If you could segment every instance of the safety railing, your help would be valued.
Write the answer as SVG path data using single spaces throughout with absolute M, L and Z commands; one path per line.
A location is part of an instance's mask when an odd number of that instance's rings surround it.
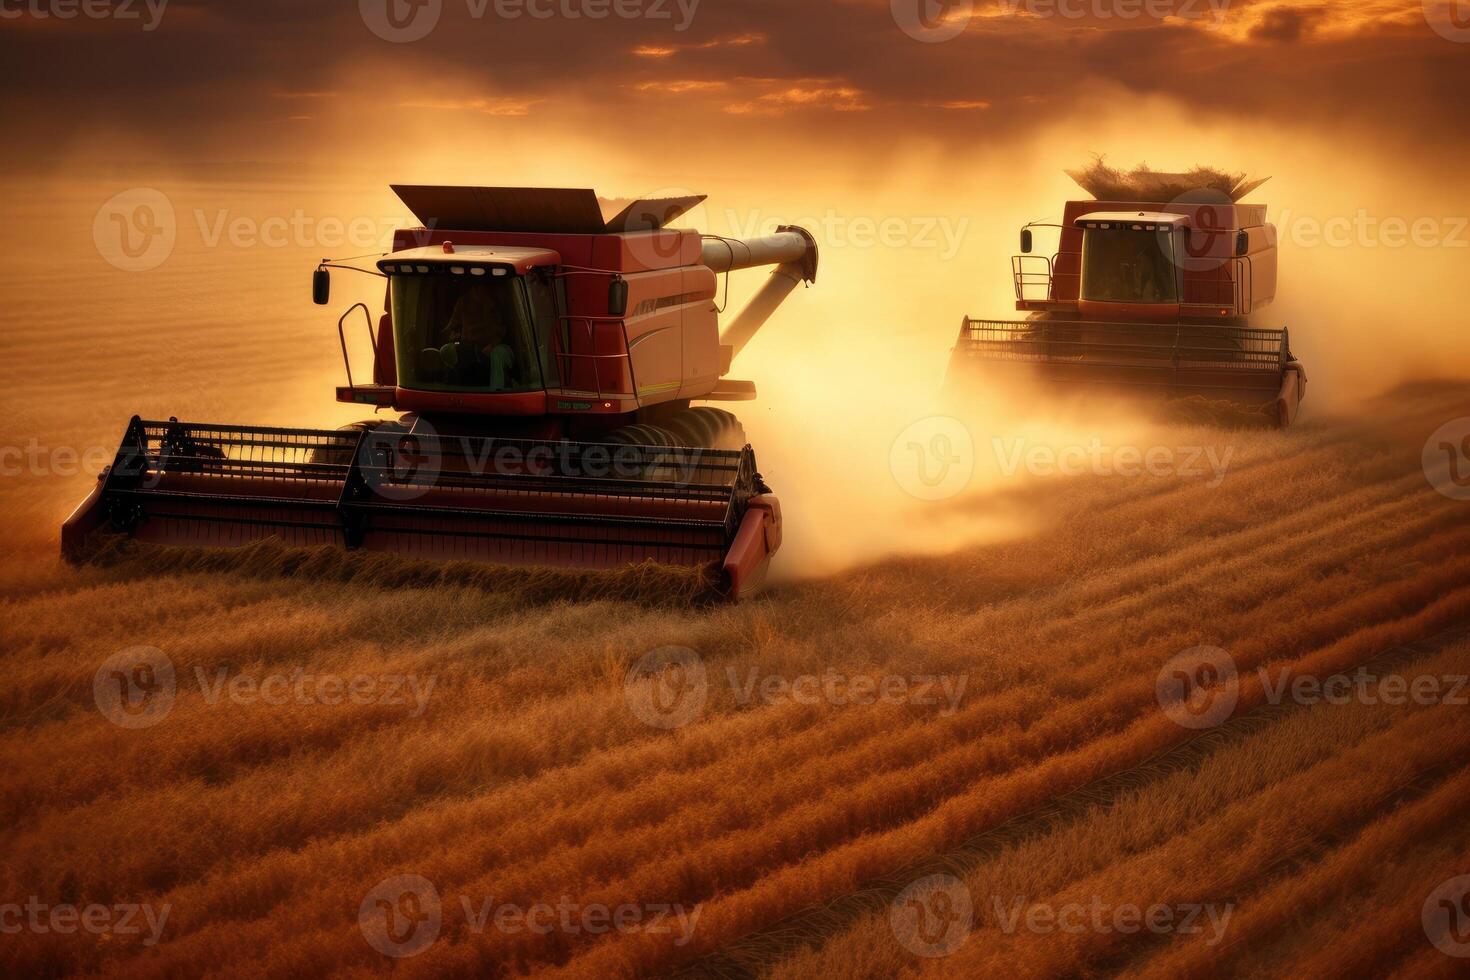
M 373 354 L 375 366 L 378 358 L 377 340 L 373 327 L 371 313 L 366 304 L 359 302 L 350 307 L 343 313 L 338 322 L 339 340 L 347 376 L 349 388 L 356 388 L 352 375 L 351 362 L 345 335 L 345 321 L 357 310 L 361 310 L 365 318 L 370 348 Z
M 1182 308 L 1213 312 L 1226 305 L 1235 316 L 1248 316 L 1253 310 L 1253 267 L 1251 258 L 1247 256 L 1228 259 L 1229 275 L 1214 279 L 1185 276 Z M 1080 295 L 1081 273 L 1061 273 L 1056 271 L 1056 256 L 1020 254 L 1012 256 L 1012 273 L 1016 300 L 1023 302 L 1055 302 L 1062 290 L 1071 296 Z M 1063 289 L 1069 283 L 1076 283 L 1079 289 Z
M 1185 277 L 1182 307 L 1186 312 L 1192 308 L 1200 312 L 1212 315 L 1225 308 L 1234 316 L 1247 316 L 1253 311 L 1253 265 L 1249 256 L 1228 259 L 1228 274 L 1215 278 Z
M 1051 299 L 1053 271 L 1053 262 L 1051 257 L 1026 254 L 1012 255 L 1012 272 L 1016 297 L 1018 301 Z
M 563 388 L 595 394 L 597 399 L 636 397 L 636 383 L 628 347 L 625 323 L 621 318 L 565 315 L 560 318 L 567 326 L 564 336 L 570 340 L 574 322 L 581 322 L 585 327 L 585 339 L 589 348 L 596 348 L 596 323 L 618 323 L 621 334 L 621 352 L 607 354 L 556 351 L 553 356 L 557 359 L 559 380 Z M 619 379 L 627 378 L 627 388 L 604 386 L 604 370 Z M 591 374 L 592 388 L 578 387 Z M 579 365 L 590 365 L 588 370 L 580 372 L 573 370 Z
M 1062 280 L 1075 280 L 1080 287 L 1080 273 L 1060 273 L 1056 271 L 1056 254 L 1050 257 L 1030 254 L 1012 255 L 1012 273 L 1016 299 L 1021 302 L 1043 302 L 1056 301 L 1058 297 L 1058 282 Z
M 1253 311 L 1253 265 L 1250 256 L 1234 259 L 1236 274 L 1234 278 L 1236 285 L 1236 300 L 1235 307 L 1238 314 L 1243 316 L 1248 315 Z

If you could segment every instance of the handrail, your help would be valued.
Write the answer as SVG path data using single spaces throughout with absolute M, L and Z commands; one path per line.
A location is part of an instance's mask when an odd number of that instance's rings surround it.
M 1044 301 L 1057 302 L 1057 281 L 1063 278 L 1080 281 L 1081 276 L 1080 272 L 1061 273 L 1056 270 L 1057 261 L 1062 253 L 1060 251 L 1049 256 L 1026 253 L 1012 255 L 1012 270 L 1014 287 L 1017 300 L 1023 302 L 1038 302 L 1043 301 L 1026 295 L 1027 288 L 1044 286 L 1046 293 Z M 1031 271 L 1025 270 L 1024 265 L 1027 260 L 1044 263 L 1044 270 Z
M 1053 258 L 1035 254 L 1018 254 L 1012 256 L 1012 268 L 1014 289 L 1017 301 L 1027 301 L 1026 290 L 1028 286 L 1045 285 L 1048 299 L 1054 298 L 1052 284 L 1054 277 Z M 1029 261 L 1044 263 L 1044 271 L 1027 271 L 1024 264 Z
M 356 310 L 360 308 L 363 312 L 367 326 L 369 340 L 376 366 L 378 354 L 377 342 L 372 323 L 371 311 L 365 303 L 358 302 L 346 310 L 338 320 L 339 339 L 344 360 L 344 364 L 350 389 L 356 387 L 353 381 L 349 355 L 345 338 L 345 320 Z
M 1056 271 L 1056 261 L 1061 253 L 1048 256 L 1030 254 L 1017 254 L 1012 256 L 1013 287 L 1017 301 L 1032 302 L 1039 301 L 1027 295 L 1028 289 L 1045 285 L 1047 301 L 1055 300 L 1057 280 L 1064 278 L 1080 280 L 1080 273 L 1061 273 Z M 1245 316 L 1253 312 L 1253 259 L 1249 256 L 1231 258 L 1233 273 L 1229 280 L 1186 280 L 1198 290 L 1214 286 L 1231 288 L 1233 295 L 1231 299 L 1236 315 Z M 1196 302 L 1182 302 L 1182 306 L 1203 308 L 1218 307 L 1221 302 Z M 1028 270 L 1024 266 L 1027 261 L 1042 263 L 1043 268 Z
M 565 387 L 570 381 L 571 361 L 563 362 L 560 358 L 592 360 L 592 373 L 598 399 L 614 396 L 621 397 L 636 397 L 636 380 L 634 376 L 631 356 L 628 350 L 626 323 L 621 317 L 593 316 L 564 314 L 558 318 L 568 324 L 574 320 L 584 321 L 587 327 L 587 338 L 589 343 L 595 343 L 593 323 L 619 322 L 622 333 L 622 350 L 616 353 L 606 354 L 559 351 L 553 354 L 557 359 L 561 382 Z M 627 363 L 627 373 L 632 391 L 604 390 L 601 383 L 601 363 L 605 361 L 623 361 Z
M 1234 260 L 1237 273 L 1235 277 L 1236 291 L 1236 301 L 1235 305 L 1237 313 L 1242 316 L 1249 315 L 1253 310 L 1253 262 L 1250 256 L 1242 256 Z M 1249 288 L 1245 285 L 1249 279 Z

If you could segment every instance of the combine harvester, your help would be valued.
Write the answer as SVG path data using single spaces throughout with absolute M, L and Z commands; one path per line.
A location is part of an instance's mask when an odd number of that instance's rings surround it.
M 394 186 L 424 227 L 399 231 L 372 273 L 387 277 L 385 311 L 375 326 L 366 304 L 356 304 L 337 323 L 349 383 L 337 389 L 337 401 L 404 413 L 332 431 L 131 420 L 113 464 L 62 529 L 63 554 L 77 561 L 94 531 L 110 531 L 157 544 L 234 548 L 273 536 L 292 546 L 335 545 L 435 559 L 463 559 L 506 564 L 610 568 L 646 561 L 717 568 L 723 593 L 736 599 L 757 589 L 781 540 L 781 513 L 735 415 L 696 402 L 753 400 L 753 383 L 726 379 L 732 360 L 798 284 L 816 280 L 817 244 L 807 231 L 792 227 L 746 242 L 665 227 L 704 197 L 637 201 L 607 220 L 592 190 Z M 722 333 L 717 325 L 717 273 L 774 265 L 769 280 Z M 372 383 L 355 382 L 345 336 L 346 322 L 360 311 L 373 352 Z M 314 301 L 329 302 L 329 268 L 353 268 L 327 261 L 314 273 Z
M 1031 223 L 1020 232 L 1020 254 L 1011 259 L 1017 310 L 1031 314 L 1027 321 L 964 319 L 951 361 L 950 380 L 1020 378 L 1079 390 L 1133 393 L 1224 404 L 1227 411 L 1210 414 L 1252 417 L 1284 428 L 1294 421 L 1307 383 L 1304 368 L 1291 353 L 1288 331 L 1251 325 L 1251 318 L 1274 299 L 1277 282 L 1276 231 L 1266 220 L 1266 205 L 1238 203 L 1261 182 L 1204 170 L 1188 174 L 1156 173 L 1142 169 L 1122 175 L 1099 164 L 1088 171 L 1067 172 L 1096 199 L 1066 202 L 1061 224 Z M 1051 257 L 1033 254 L 1033 227 L 1058 228 L 1059 248 Z

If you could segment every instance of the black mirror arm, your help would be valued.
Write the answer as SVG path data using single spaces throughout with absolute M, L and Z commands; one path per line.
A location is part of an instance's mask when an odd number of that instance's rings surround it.
M 370 269 L 365 269 L 336 263 L 328 261 L 324 261 L 318 267 L 318 269 L 340 269 L 348 271 L 352 271 L 381 278 L 388 278 L 387 274 L 378 270 Z

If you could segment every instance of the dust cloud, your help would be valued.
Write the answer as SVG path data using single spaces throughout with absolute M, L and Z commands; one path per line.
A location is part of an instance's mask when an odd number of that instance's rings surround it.
M 1128 411 L 1080 416 L 1057 413 L 1036 396 L 975 386 L 959 401 L 941 394 L 950 350 L 963 316 L 1014 317 L 1009 261 L 1022 223 L 1058 218 L 1063 201 L 1082 193 L 1061 171 L 1104 151 L 1116 165 L 1182 169 L 1201 163 L 1273 178 L 1247 200 L 1266 202 L 1282 233 L 1280 300 L 1257 317 L 1261 325 L 1287 325 L 1312 378 L 1303 417 L 1356 411 L 1366 399 L 1414 377 L 1470 377 L 1470 337 L 1459 327 L 1449 286 L 1462 280 L 1470 253 L 1470 190 L 1426 164 L 1377 153 L 1369 144 L 1344 155 L 1339 136 L 1264 124 L 1203 124 L 1164 99 L 1131 98 L 1128 112 L 1110 98 L 1029 136 L 987 141 L 978 131 L 972 146 L 906 144 L 878 158 L 774 136 L 771 145 L 686 146 L 676 159 L 590 142 L 528 119 L 516 122 L 520 141 L 506 140 L 508 122 L 491 118 L 451 134 L 406 124 L 391 145 L 372 144 L 373 168 L 344 162 L 366 158 L 350 114 L 318 124 L 333 156 L 280 165 L 157 163 L 95 167 L 99 147 L 62 162 L 51 176 L 0 175 L 19 212 L 0 234 L 0 284 L 10 301 L 0 311 L 0 351 L 13 367 L 0 447 L 110 453 L 132 413 L 224 422 L 336 426 L 363 414 L 333 401 L 332 386 L 343 381 L 335 317 L 354 301 L 381 306 L 381 281 L 338 273 L 329 310 L 311 306 L 307 279 L 317 259 L 376 251 L 406 214 L 386 186 L 390 181 L 588 186 L 611 198 L 691 189 L 711 196 L 689 219 L 704 232 L 760 235 L 783 223 L 807 226 L 822 243 L 817 285 L 794 294 L 736 361 L 731 375 L 757 382 L 759 400 L 737 405 L 765 476 L 783 500 L 788 535 L 782 575 L 826 574 L 889 554 L 930 553 L 1030 532 L 1037 518 L 1016 502 L 1029 477 L 1007 473 L 996 440 L 1052 447 L 1169 438 Z M 178 239 L 168 261 L 146 272 L 120 270 L 100 253 L 92 234 L 96 211 L 114 194 L 141 186 L 163 191 L 177 214 Z M 7 472 L 0 486 L 0 521 L 22 545 L 54 548 L 56 525 L 91 483 L 92 474 L 52 463 Z M 895 465 L 895 443 L 946 422 L 954 418 L 970 441 L 969 476 L 952 495 L 933 500 Z M 309 229 L 270 243 L 228 230 L 301 215 Z M 728 320 L 765 277 L 753 270 L 731 277 Z M 358 226 L 358 237 L 324 234 L 323 223 Z M 365 342 L 353 333 L 353 353 L 365 371 Z

